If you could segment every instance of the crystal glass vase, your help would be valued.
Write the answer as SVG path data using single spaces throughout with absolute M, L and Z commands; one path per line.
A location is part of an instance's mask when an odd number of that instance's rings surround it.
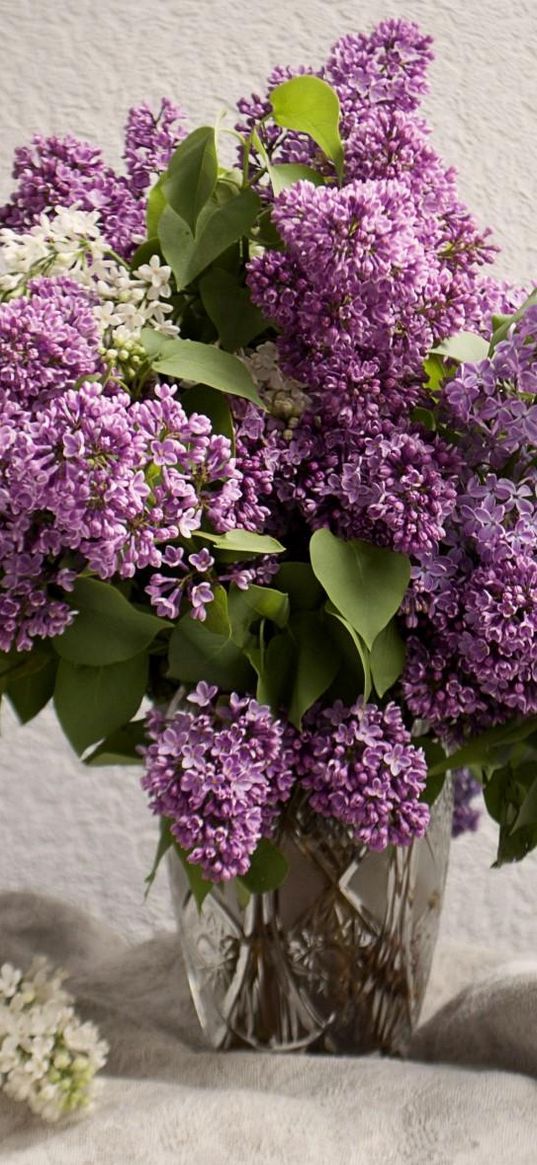
M 288 877 L 279 890 L 239 901 L 234 885 L 217 885 L 198 910 L 179 859 L 172 853 L 169 866 L 172 892 L 190 989 L 201 1026 L 211 1046 L 224 1049 L 299 1050 L 354 1054 L 376 1050 L 404 1055 L 420 1012 L 435 945 L 448 861 L 452 813 L 452 782 L 448 781 L 433 808 L 427 836 L 408 847 L 391 847 L 382 853 L 370 853 L 351 839 L 346 829 L 315 814 L 304 804 L 287 824 L 279 842 L 289 864 Z

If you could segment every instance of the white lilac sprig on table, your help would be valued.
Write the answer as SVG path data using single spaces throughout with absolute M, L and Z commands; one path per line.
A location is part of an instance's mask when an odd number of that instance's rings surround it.
M 105 1065 L 109 1049 L 93 1023 L 81 1020 L 75 1012 L 73 998 L 62 986 L 67 974 L 59 969 L 52 970 L 45 958 L 36 958 L 26 973 L 7 963 L 0 967 L 0 1090 L 13 1100 L 27 1103 L 32 1112 L 48 1122 L 56 1122 L 79 1111 L 91 1109 L 97 1092 L 96 1073 Z
M 431 39 L 405 20 L 388 20 L 369 33 L 340 38 L 319 71 L 275 69 L 263 94 L 239 101 L 233 137 L 238 144 L 236 169 L 221 164 L 215 128 L 201 125 L 188 133 L 182 112 L 168 100 L 130 111 L 125 140 L 125 176 L 108 168 L 96 147 L 67 138 L 38 138 L 15 154 L 16 191 L 0 212 L 0 635 L 2 687 L 24 722 L 51 700 L 73 748 L 91 765 L 145 760 L 144 787 L 163 828 L 158 856 L 174 845 L 194 885 L 239 877 L 250 891 L 276 884 L 285 872 L 277 837 L 298 798 L 306 798 L 317 814 L 344 824 L 359 845 L 380 849 L 422 836 L 448 769 L 455 771 L 454 833 L 476 828 L 475 793 L 479 785 L 499 830 L 498 862 L 517 860 L 537 844 L 537 506 L 537 308 L 535 296 L 485 275 L 496 249 L 458 198 L 455 173 L 436 154 L 419 110 L 431 54 Z M 145 696 L 155 705 L 147 718 L 139 713 Z

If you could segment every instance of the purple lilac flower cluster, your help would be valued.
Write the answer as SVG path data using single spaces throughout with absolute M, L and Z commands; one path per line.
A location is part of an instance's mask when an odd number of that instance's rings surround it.
M 458 498 L 447 526 L 445 544 L 415 568 L 412 589 L 404 604 L 409 632 L 404 686 L 405 699 L 413 715 L 426 718 L 445 741 L 457 740 L 466 727 L 482 727 L 502 721 L 515 713 L 525 715 L 537 711 L 537 552 L 535 395 L 537 390 L 537 308 L 531 306 L 505 339 L 498 344 L 491 357 L 475 365 L 467 365 L 444 386 L 443 401 L 449 425 L 460 428 L 460 449 L 463 455 Z
M 424 834 L 429 820 L 429 807 L 420 800 L 428 773 L 423 751 L 412 744 L 410 735 L 403 722 L 401 710 L 393 701 L 383 709 L 360 700 L 351 709 L 338 702 L 331 708 L 315 709 L 307 716 L 297 758 L 297 771 L 305 788 L 310 790 L 310 803 L 316 811 L 349 827 L 357 841 L 373 850 L 381 850 L 390 844 L 405 845 Z
M 0 224 L 22 232 L 38 221 L 40 215 L 57 207 L 76 206 L 83 210 L 98 211 L 102 232 L 108 243 L 118 254 L 128 257 L 145 235 L 145 202 L 143 197 L 153 173 L 164 170 L 175 147 L 185 134 L 183 112 L 168 100 L 162 102 L 159 114 L 155 118 L 146 104 L 130 111 L 126 129 L 125 154 L 129 177 L 119 176 L 105 164 L 100 150 L 93 145 L 68 135 L 62 138 L 35 135 L 31 145 L 16 149 L 13 176 L 19 183 L 10 200 L 0 211 Z
M 0 437 L 0 492 L 4 517 L 0 540 L 0 562 L 3 569 L 0 648 L 29 649 L 35 636 L 55 635 L 62 630 L 60 604 L 52 603 L 50 621 L 46 587 L 52 583 L 65 587 L 72 578 L 62 570 L 64 554 L 76 552 L 84 564 L 102 579 L 133 576 L 138 569 L 167 567 L 173 569 L 173 599 L 162 600 L 170 585 L 160 574 L 148 584 L 148 592 L 158 608 L 177 612 L 187 582 L 194 609 L 201 617 L 203 605 L 212 600 L 212 590 L 192 572 L 205 573 L 211 563 L 203 553 L 190 555 L 190 574 L 182 580 L 182 552 L 164 544 L 193 535 L 205 514 L 217 530 L 234 526 L 233 507 L 240 491 L 241 474 L 236 468 L 229 439 L 212 433 L 209 419 L 194 413 L 188 418 L 169 386 L 156 387 L 154 398 L 134 403 L 128 394 L 118 390 L 108 395 L 100 382 L 87 381 L 77 389 L 69 388 L 34 412 L 23 410 L 14 403 L 6 409 Z M 70 620 L 69 609 L 63 604 L 64 623 Z
M 189 856 L 189 861 L 200 866 L 206 877 L 214 881 L 224 881 L 247 872 L 251 857 L 261 837 L 270 835 L 278 811 L 289 798 L 293 782 L 292 755 L 286 743 L 286 730 L 283 723 L 273 718 L 269 708 L 235 693 L 219 697 L 216 686 L 201 683 L 185 698 L 190 704 L 167 717 L 156 710 L 147 718 L 151 742 L 145 751 L 145 775 L 142 782 L 154 811 L 171 821 L 171 832 Z

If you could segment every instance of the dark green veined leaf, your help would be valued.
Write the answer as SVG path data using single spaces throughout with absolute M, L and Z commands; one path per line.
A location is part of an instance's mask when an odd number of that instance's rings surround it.
M 53 639 L 54 648 L 62 658 L 73 663 L 90 665 L 96 667 L 121 662 L 141 653 L 154 640 L 155 636 L 173 625 L 152 614 L 139 611 L 111 584 L 88 578 L 78 578 L 68 601 L 78 612 L 74 621 L 62 634 Z
M 172 208 L 187 224 L 194 234 L 200 213 L 211 197 L 215 189 L 218 175 L 218 166 L 214 128 L 203 126 L 195 130 L 179 144 L 172 157 L 165 175 L 161 179 L 166 200 Z
M 246 365 L 235 356 L 212 345 L 189 340 L 177 339 L 166 349 L 165 353 L 153 362 L 153 368 L 158 373 L 184 380 L 198 382 L 223 392 L 250 400 L 265 411 L 265 406 L 259 396 L 257 388 Z
M 212 268 L 200 281 L 200 293 L 205 310 L 216 328 L 222 344 L 227 351 L 233 352 L 244 347 L 255 337 L 267 329 L 269 325 L 262 312 L 252 302 L 248 289 L 242 286 L 236 276 L 218 268 Z
M 42 666 L 20 678 L 10 680 L 6 691 L 19 719 L 22 724 L 28 723 L 43 709 L 53 696 L 58 662 L 56 658 L 42 654 Z
M 293 77 L 273 89 L 270 95 L 274 119 L 281 127 L 308 134 L 333 163 L 340 179 L 343 173 L 343 146 L 339 131 L 340 109 L 339 99 L 334 89 L 326 82 L 315 76 L 306 74 Z
M 275 196 L 279 195 L 282 191 L 302 180 L 306 180 L 317 186 L 323 185 L 325 180 L 322 174 L 310 167 L 302 164 L 283 163 L 274 165 L 269 164 L 268 169 L 269 175 Z
M 208 417 L 211 421 L 213 432 L 228 437 L 234 448 L 235 436 L 230 408 L 225 396 L 222 392 L 204 385 L 197 385 L 189 389 L 184 390 L 181 394 L 181 404 L 188 416 L 197 413 Z
M 138 710 L 146 689 L 148 666 L 148 656 L 144 653 L 123 662 L 101 667 L 77 665 L 63 659 L 59 663 L 54 696 L 54 701 L 57 715 L 65 734 L 76 751 L 81 755 L 88 746 L 110 735 L 130 720 Z
M 146 732 L 146 722 L 143 718 L 129 722 L 106 738 L 85 758 L 84 763 L 90 766 L 102 766 L 126 764 L 143 764 L 142 758 L 138 751 L 138 746 L 147 743 Z
M 431 349 L 431 354 L 451 359 L 461 363 L 474 363 L 479 362 L 487 358 L 489 350 L 489 342 L 478 334 L 464 331 L 450 337 Z
M 372 679 L 371 675 L 370 654 L 364 642 L 351 624 L 337 609 L 331 602 L 327 602 L 325 606 L 326 614 L 339 622 L 345 629 L 353 644 L 361 664 L 364 684 L 362 694 L 365 702 L 369 699 L 371 692 Z
M 238 879 L 250 893 L 259 894 L 274 891 L 284 882 L 288 872 L 288 863 L 281 851 L 272 841 L 262 838 L 259 842 L 252 856 L 249 871 Z
M 180 620 L 172 632 L 169 649 L 169 676 L 185 683 L 196 683 L 202 680 L 216 684 L 225 691 L 236 690 L 240 692 L 252 687 L 254 680 L 254 674 L 247 659 L 234 642 L 225 636 L 215 634 L 205 628 L 203 624 L 185 615 Z
M 278 588 L 288 594 L 292 611 L 312 610 L 320 606 L 323 600 L 323 590 L 315 576 L 309 563 L 297 562 L 285 562 L 280 567 L 274 581 Z
M 195 531 L 193 536 L 205 539 L 214 545 L 215 549 L 236 552 L 251 555 L 259 554 L 268 555 L 278 554 L 284 552 L 285 547 L 275 539 L 267 535 L 263 535 L 237 528 L 220 535 L 216 535 L 202 531 Z
M 394 684 L 401 674 L 405 661 L 405 645 L 400 635 L 395 619 L 392 619 L 377 636 L 373 643 L 370 657 L 372 678 L 376 690 L 380 698 Z
M 371 648 L 374 641 L 399 608 L 410 578 L 410 564 L 407 556 L 358 540 L 342 541 L 325 528 L 313 533 L 310 543 L 310 554 L 313 570 L 333 604 L 363 639 L 367 647 Z

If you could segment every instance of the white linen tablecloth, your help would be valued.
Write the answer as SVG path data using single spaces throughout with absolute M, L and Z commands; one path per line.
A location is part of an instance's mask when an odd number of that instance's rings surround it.
M 188 994 L 176 938 L 168 933 L 132 948 L 105 926 L 71 906 L 24 892 L 0 895 L 0 960 L 26 968 L 35 954 L 44 954 L 70 971 L 69 987 L 83 1016 L 94 1019 L 112 1047 L 97 1110 L 86 1119 L 62 1126 L 45 1126 L 23 1106 L 0 1096 L 0 1160 L 15 1165 L 250 1165 L 498 1165 L 537 1165 L 537 957 L 504 962 L 491 952 L 442 947 L 438 949 L 421 1028 L 416 1033 L 410 1062 L 373 1056 L 358 1058 L 211 1052 L 204 1050 Z

